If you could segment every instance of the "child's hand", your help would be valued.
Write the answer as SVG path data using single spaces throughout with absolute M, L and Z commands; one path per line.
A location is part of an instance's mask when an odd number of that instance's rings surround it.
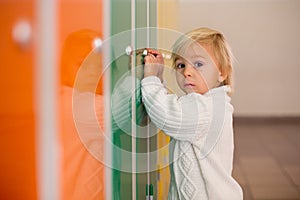
M 148 54 L 145 56 L 144 60 L 145 64 L 144 69 L 144 77 L 151 76 L 157 76 L 159 79 L 160 77 L 161 82 L 163 82 L 163 72 L 164 62 L 163 57 L 161 53 L 155 50 L 151 49 L 147 49 Z

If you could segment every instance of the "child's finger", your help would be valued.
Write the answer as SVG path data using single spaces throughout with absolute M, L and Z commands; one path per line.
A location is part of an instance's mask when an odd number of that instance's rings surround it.
M 156 60 L 154 55 L 150 54 L 148 54 L 148 55 L 144 57 L 144 62 L 147 63 L 154 63 L 155 61 Z
M 147 48 L 148 53 L 152 54 L 156 56 L 157 55 L 161 53 L 156 50 L 148 48 L 148 50 Z

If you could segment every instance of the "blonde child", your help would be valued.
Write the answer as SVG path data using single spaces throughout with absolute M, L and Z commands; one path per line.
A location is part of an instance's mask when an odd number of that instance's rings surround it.
M 232 59 L 229 47 L 223 35 L 218 31 L 207 28 L 200 28 L 190 32 L 178 39 L 174 45 L 172 55 L 178 85 L 186 94 L 180 97 L 173 94 L 168 94 L 163 84 L 163 59 L 162 54 L 155 50 L 148 49 L 148 53 L 145 58 L 144 77 L 142 81 L 142 97 L 148 114 L 157 127 L 164 131 L 167 135 L 171 136 L 172 140 L 170 147 L 170 170 L 171 178 L 168 199 L 177 200 L 177 199 L 198 200 L 239 200 L 243 198 L 242 189 L 232 176 L 233 154 L 234 149 L 232 120 L 233 108 L 230 102 L 230 95 L 232 83 Z

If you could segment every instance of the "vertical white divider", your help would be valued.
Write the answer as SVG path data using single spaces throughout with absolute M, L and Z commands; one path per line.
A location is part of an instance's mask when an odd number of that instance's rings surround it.
M 35 50 L 36 56 L 34 70 L 34 91 L 36 131 L 36 157 L 37 195 L 39 200 L 58 200 L 60 195 L 59 192 L 60 185 L 59 174 L 59 151 L 60 149 L 58 140 L 57 105 L 58 72 L 57 69 L 58 65 L 57 54 L 57 17 L 57 0 L 36 0 L 35 15 L 36 23 L 34 27 L 35 33 Z
M 132 90 L 132 105 L 131 103 L 132 111 L 132 123 L 131 127 L 132 131 L 132 138 L 131 143 L 132 141 L 132 200 L 136 200 L 136 171 L 137 173 L 136 166 L 136 138 L 136 82 L 135 68 L 136 64 L 135 57 L 135 53 L 132 53 L 131 56 L 131 62 Z M 135 4 L 136 2 L 135 0 L 131 0 L 131 44 L 133 51 L 135 50 L 136 46 L 135 42 L 136 36 L 136 29 L 135 31 L 136 25 L 136 8 Z
M 150 176 L 150 120 L 148 115 L 147 117 L 147 150 L 147 183 L 148 191 L 150 191 L 150 185 L 151 181 Z M 147 17 L 146 15 L 147 23 L 146 21 L 147 29 L 147 36 L 146 34 L 147 40 L 147 46 L 149 49 L 150 45 L 150 28 L 149 30 L 150 24 L 150 0 L 146 0 L 147 10 Z
M 103 70 L 104 82 L 104 113 L 105 119 L 104 117 L 105 123 L 105 135 L 107 139 L 105 141 L 105 156 L 104 160 L 107 165 L 105 167 L 105 199 L 108 200 L 114 199 L 112 194 L 113 190 L 113 181 L 112 183 L 113 175 L 112 177 L 113 169 L 110 167 L 113 166 L 113 145 L 112 147 L 113 141 L 112 135 L 111 120 L 111 68 L 110 70 L 111 64 L 111 44 L 108 44 L 107 41 L 110 41 L 111 29 L 111 18 L 110 14 L 111 6 L 110 7 L 111 0 L 104 0 L 103 3 L 103 31 L 104 37 L 103 41 L 106 41 L 103 46 L 102 53 L 103 51 L 103 66 L 104 72 Z

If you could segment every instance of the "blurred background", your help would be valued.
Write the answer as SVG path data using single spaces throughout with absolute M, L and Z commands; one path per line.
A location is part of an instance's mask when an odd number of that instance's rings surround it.
M 140 199 L 145 197 L 147 184 L 154 185 L 154 199 L 166 199 L 169 178 L 168 167 L 161 168 L 149 174 L 135 174 L 112 169 L 106 166 L 90 153 L 89 148 L 83 144 L 75 126 L 72 107 L 72 93 L 79 68 L 83 66 L 100 66 L 92 72 L 98 75 L 105 64 L 110 63 L 111 67 L 103 74 L 104 80 L 92 79 L 92 86 L 85 82 L 75 88 L 85 94 L 92 91 L 100 108 L 96 118 L 115 145 L 122 148 L 144 152 L 148 150 L 162 147 L 169 143 L 169 138 L 160 133 L 149 141 L 135 140 L 121 131 L 111 128 L 113 121 L 109 112 L 103 108 L 111 104 L 105 100 L 110 98 L 115 85 L 123 74 L 127 73 L 129 60 L 125 50 L 129 46 L 136 46 L 144 44 L 135 44 L 129 33 L 120 44 L 122 53 L 115 55 L 118 50 L 111 49 L 113 43 L 101 52 L 94 50 L 104 41 L 119 33 L 137 28 L 150 26 L 169 29 L 183 33 L 198 27 L 207 27 L 214 28 L 223 32 L 232 48 L 235 58 L 234 65 L 235 75 L 234 94 L 232 100 L 235 110 L 234 114 L 235 144 L 234 176 L 242 186 L 245 200 L 281 200 L 300 199 L 300 88 L 298 84 L 300 72 L 300 22 L 300 1 L 296 0 L 143 0 L 136 1 L 126 0 L 59 0 L 53 1 L 31 0 L 0 0 L 0 7 L 0 56 L 2 62 L 0 78 L 1 95 L 0 106 L 0 199 L 50 199 Z M 114 166 L 122 164 L 119 154 L 101 142 L 101 150 Z M 177 38 L 171 36 L 167 38 L 157 35 L 148 42 L 159 45 L 165 42 L 172 42 Z M 163 166 L 167 157 L 167 152 L 163 152 L 156 157 L 157 166 Z M 149 36 L 138 35 L 145 40 L 149 40 Z M 172 85 L 172 79 L 167 83 Z

